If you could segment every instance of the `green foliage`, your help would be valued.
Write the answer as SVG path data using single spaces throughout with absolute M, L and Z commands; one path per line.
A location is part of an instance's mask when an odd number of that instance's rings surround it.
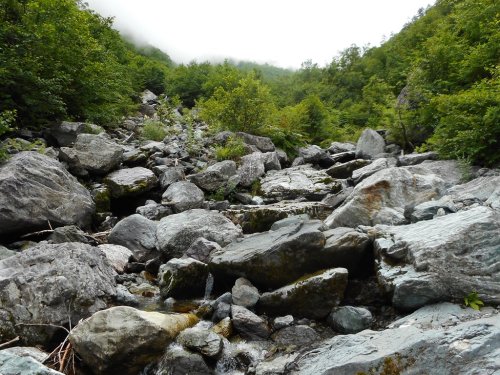
M 0 112 L 0 136 L 7 133 L 8 132 L 13 130 L 13 126 L 15 122 L 16 116 L 16 111 L 14 110 L 5 110 L 2 112 Z M 1 145 L 3 146 L 0 146 L 0 162 L 6 159 L 7 157 L 6 151 L 5 149 L 5 145 Z
M 475 310 L 480 310 L 480 309 L 484 304 L 484 303 L 479 297 L 477 292 L 474 291 L 470 293 L 464 298 L 464 302 L 465 306 L 471 307 Z
M 247 148 L 242 139 L 238 137 L 234 136 L 230 136 L 226 141 L 225 145 L 221 146 L 217 146 L 215 149 L 215 154 L 218 161 L 228 160 L 232 160 L 237 161 L 243 156 L 247 154 Z
M 165 127 L 163 123 L 157 120 L 147 119 L 144 124 L 142 131 L 142 136 L 144 139 L 156 141 L 162 141 L 166 137 L 167 133 Z

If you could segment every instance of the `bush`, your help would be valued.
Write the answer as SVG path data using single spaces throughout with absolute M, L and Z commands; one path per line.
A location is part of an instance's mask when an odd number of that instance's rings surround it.
M 237 161 L 243 156 L 247 154 L 247 149 L 242 139 L 235 136 L 230 136 L 227 140 L 224 146 L 217 146 L 215 149 L 215 154 L 218 161 L 228 160 L 232 160 Z
M 144 139 L 156 141 L 162 141 L 166 137 L 167 133 L 163 124 L 159 121 L 149 119 L 145 121 L 144 126 L 142 132 L 142 136 Z
M 16 117 L 16 111 L 14 110 L 5 110 L 7 111 L 0 112 L 0 136 L 12 130 L 11 126 L 14 124 Z M 7 156 L 4 146 L 0 146 L 0 161 L 6 160 Z

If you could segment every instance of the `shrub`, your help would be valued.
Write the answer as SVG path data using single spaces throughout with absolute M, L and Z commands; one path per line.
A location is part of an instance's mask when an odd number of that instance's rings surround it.
M 165 129 L 163 124 L 159 121 L 149 119 L 145 121 L 144 126 L 142 132 L 142 137 L 148 140 L 158 141 L 162 141 L 166 137 L 167 133 Z
M 215 149 L 215 154 L 218 161 L 228 160 L 232 160 L 237 161 L 243 156 L 247 154 L 247 149 L 242 139 L 235 136 L 230 136 L 227 140 L 224 146 L 217 146 Z

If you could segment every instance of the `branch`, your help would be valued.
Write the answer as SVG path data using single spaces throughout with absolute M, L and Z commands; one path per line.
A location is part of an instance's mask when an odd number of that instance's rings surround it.
M 18 336 L 13 339 L 4 343 L 0 344 L 0 348 L 3 348 L 12 344 L 20 340 L 19 336 Z

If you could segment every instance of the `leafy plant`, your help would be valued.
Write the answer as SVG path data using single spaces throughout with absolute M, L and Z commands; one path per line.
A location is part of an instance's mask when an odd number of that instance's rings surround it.
M 232 160 L 237 161 L 243 156 L 247 154 L 247 149 L 242 139 L 238 137 L 234 136 L 230 136 L 227 140 L 224 146 L 217 146 L 215 149 L 215 154 L 218 161 L 228 160 Z
M 16 111 L 14 110 L 6 110 L 2 112 L 0 112 L 0 136 L 12 130 L 13 130 L 12 127 L 15 121 L 16 117 Z M 0 161 L 4 160 L 8 157 L 7 156 L 5 148 L 5 145 L 0 146 Z
M 478 296 L 478 292 L 474 291 L 470 293 L 464 298 L 464 302 L 465 306 L 471 307 L 475 310 L 480 310 L 480 309 L 482 305 L 483 307 L 484 303 Z
M 147 119 L 144 124 L 142 132 L 142 137 L 148 140 L 158 141 L 162 141 L 165 137 L 167 133 L 162 122 L 155 120 Z

